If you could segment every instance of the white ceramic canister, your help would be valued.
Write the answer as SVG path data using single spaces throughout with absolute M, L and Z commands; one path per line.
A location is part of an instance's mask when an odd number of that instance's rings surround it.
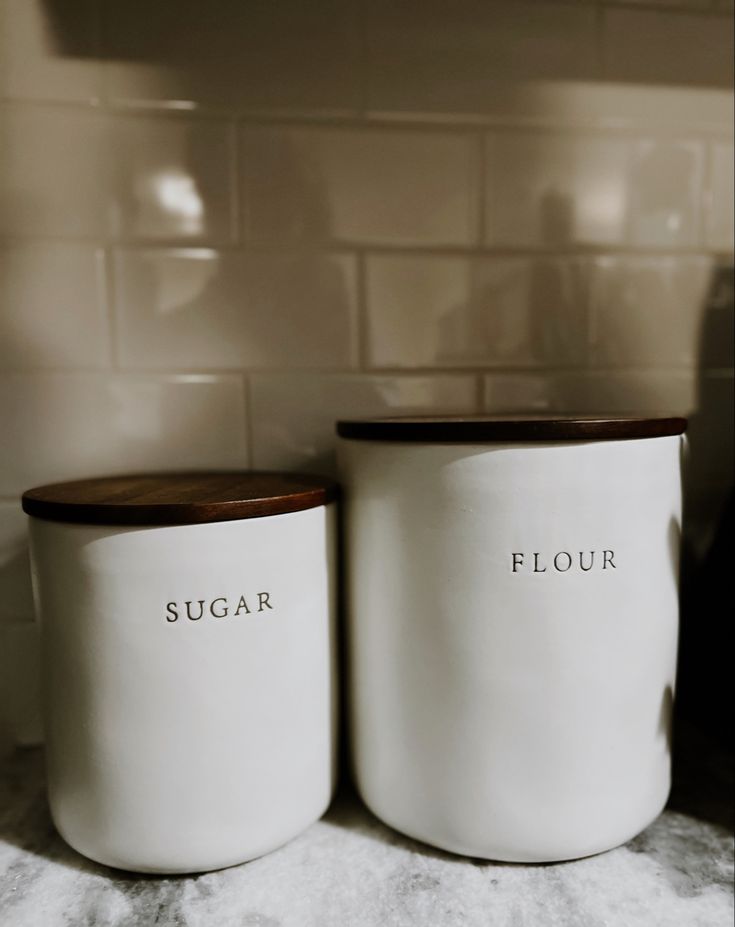
M 64 840 L 84 855 L 111 866 L 143 872 L 170 873 L 211 870 L 253 859 L 288 841 L 324 813 L 332 795 L 335 763 L 334 573 L 336 485 L 325 479 L 295 474 L 220 473 L 110 478 L 40 487 L 24 494 L 23 507 L 29 515 L 34 584 L 41 631 L 48 790 L 53 819 Z
M 386 419 L 338 424 L 346 519 L 352 746 L 357 783 L 364 800 L 379 818 L 406 834 L 450 851 L 495 860 L 538 862 L 582 857 L 620 845 L 647 826 L 662 810 L 670 789 L 670 729 L 678 633 L 677 577 L 681 523 L 681 455 L 685 420 Z

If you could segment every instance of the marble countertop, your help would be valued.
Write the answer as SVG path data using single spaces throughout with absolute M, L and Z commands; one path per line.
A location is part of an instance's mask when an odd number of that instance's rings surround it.
M 53 829 L 45 801 L 41 750 L 21 750 L 3 760 L 0 775 L 0 923 L 5 927 L 293 927 L 521 927 L 731 927 L 733 920 L 733 780 L 731 755 L 692 729 L 681 739 L 670 806 L 652 826 L 624 847 L 577 862 L 528 866 L 490 863 L 453 856 L 402 837 L 378 822 L 344 786 L 324 818 L 286 846 L 261 859 L 226 870 L 189 877 L 144 877 L 116 871 L 90 862 L 66 846 Z

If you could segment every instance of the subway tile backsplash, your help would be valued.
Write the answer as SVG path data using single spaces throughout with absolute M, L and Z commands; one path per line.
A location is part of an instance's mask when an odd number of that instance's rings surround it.
M 1 370 L 47 368 L 108 368 L 111 357 L 111 337 L 105 283 L 104 250 L 98 246 L 67 241 L 0 242 L 0 366 Z
M 383 129 L 267 127 L 245 129 L 241 139 L 242 206 L 246 238 L 255 241 L 286 241 L 313 244 L 333 242 L 414 246 L 471 245 L 477 241 L 479 139 L 468 133 Z
M 115 257 L 115 295 L 118 312 L 118 339 L 120 364 L 127 368 L 171 369 L 183 366 L 193 368 L 351 368 L 357 363 L 357 284 L 356 257 L 346 254 L 284 252 L 249 254 L 209 249 L 118 250 Z
M 369 360 L 376 367 L 578 366 L 584 362 L 587 353 L 588 269 L 586 261 L 573 259 L 503 257 L 411 256 L 380 255 L 368 257 L 367 290 Z
M 427 376 L 399 376 L 352 374 L 320 374 L 300 375 L 290 374 L 255 375 L 251 379 L 250 409 L 253 425 L 254 465 L 263 469 L 295 467 L 309 471 L 336 473 L 334 423 L 338 418 L 383 415 L 445 413 L 475 411 L 477 407 L 477 391 L 474 377 L 453 375 Z
M 630 187 L 629 176 L 631 145 L 629 139 L 603 134 L 563 134 L 551 132 L 497 132 L 489 135 L 486 144 L 486 238 L 489 245 L 520 247 L 553 247 L 618 246 L 624 244 Z
M 211 0 L 207 3 L 0 0 L 0 655 L 0 734 L 27 743 L 38 737 L 30 584 L 20 492 L 33 484 L 93 474 L 151 469 L 277 467 L 335 471 L 334 419 L 340 416 L 429 412 L 688 412 L 692 415 L 687 483 L 691 548 L 703 552 L 733 478 L 733 179 L 732 3 L 716 0 L 482 0 L 441 3 L 346 0 L 264 3 Z M 21 687 L 12 718 L 4 707 Z
M 244 386 L 240 375 L 60 373 L 23 373 L 0 374 L 0 429 L 7 452 L 0 473 L 0 496 L 14 498 L 30 485 L 99 474 L 145 470 L 243 467 L 248 462 L 244 429 L 245 403 Z

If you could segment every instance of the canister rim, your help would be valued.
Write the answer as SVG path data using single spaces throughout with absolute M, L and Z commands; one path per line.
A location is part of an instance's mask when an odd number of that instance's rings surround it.
M 571 416 L 538 415 L 500 416 L 448 415 L 444 416 L 398 416 L 338 421 L 336 427 L 339 437 L 355 440 L 440 443 L 620 440 L 681 435 L 687 427 L 687 418 L 676 416 L 642 417 L 577 415 Z
M 311 474 L 268 471 L 222 471 L 192 472 L 150 473 L 102 477 L 49 484 L 30 489 L 22 495 L 22 508 L 28 515 L 47 520 L 86 524 L 146 526 L 196 524 L 253 518 L 301 511 L 327 504 L 338 496 L 338 484 L 331 479 Z

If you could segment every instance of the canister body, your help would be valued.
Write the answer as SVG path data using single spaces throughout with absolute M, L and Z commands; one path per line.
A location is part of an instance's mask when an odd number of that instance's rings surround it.
M 53 819 L 62 836 L 81 853 L 107 865 L 144 872 L 186 872 L 219 868 L 254 858 L 287 841 L 322 814 L 331 799 L 334 773 L 334 503 L 302 511 L 214 523 L 136 528 L 70 524 L 31 518 L 31 544 L 38 611 L 41 618 L 48 788 Z
M 662 810 L 670 788 L 670 726 L 675 677 L 678 618 L 677 572 L 681 518 L 680 435 L 648 439 L 476 445 L 343 440 L 340 449 L 347 502 L 348 601 L 353 752 L 357 782 L 366 803 L 379 817 L 404 833 L 450 851 L 497 860 L 535 862 L 575 858 L 611 848 L 642 830 Z

